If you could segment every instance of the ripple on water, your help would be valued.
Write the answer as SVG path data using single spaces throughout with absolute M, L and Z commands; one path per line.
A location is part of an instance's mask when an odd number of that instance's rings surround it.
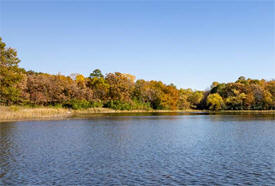
M 248 120 L 243 116 L 221 116 L 197 115 L 189 116 L 165 115 L 165 117 L 159 116 L 124 116 L 102 117 L 78 120 L 4 123 L 0 124 L 0 185 L 135 185 L 139 184 L 152 185 L 178 185 L 182 184 L 193 185 L 203 184 L 208 185 L 240 184 L 245 185 L 275 185 L 275 120 L 262 118 L 253 120 L 250 115 Z

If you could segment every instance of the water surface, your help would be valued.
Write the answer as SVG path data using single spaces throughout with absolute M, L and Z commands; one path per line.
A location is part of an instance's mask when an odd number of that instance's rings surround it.
M 234 184 L 275 185 L 275 120 L 274 115 L 202 115 L 198 114 L 192 115 L 179 114 L 164 114 L 112 115 L 80 118 L 75 120 L 53 121 L 33 121 L 0 123 L 0 185 L 113 185 L 119 184 L 124 185 L 177 185 L 181 184 L 192 185 Z

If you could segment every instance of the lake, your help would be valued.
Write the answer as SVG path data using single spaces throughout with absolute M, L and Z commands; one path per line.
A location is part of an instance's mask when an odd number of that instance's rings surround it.
M 80 116 L 72 120 L 54 121 L 29 121 L 0 123 L 0 185 L 151 185 L 178 185 L 182 184 L 191 185 L 222 185 L 226 184 L 255 185 L 275 185 L 275 115 L 237 115 L 178 114 L 174 113 L 148 114 L 119 114 L 91 116 Z

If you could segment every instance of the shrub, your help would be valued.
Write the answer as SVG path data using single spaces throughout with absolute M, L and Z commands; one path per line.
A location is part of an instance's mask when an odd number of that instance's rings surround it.
M 90 102 L 89 102 L 85 100 L 78 100 L 72 99 L 74 100 L 71 100 L 67 102 L 64 104 L 63 103 L 63 107 L 75 109 L 76 110 L 80 109 L 84 109 L 91 108 L 92 107 Z
M 105 107 L 117 110 L 131 110 L 131 107 L 129 103 L 118 101 L 120 100 L 112 100 L 107 102 L 104 104 L 104 108 Z
M 100 101 L 93 101 L 91 102 L 90 103 L 92 108 L 99 108 L 103 107 L 103 103 Z
M 147 103 L 139 102 L 135 100 L 131 102 L 124 102 L 116 100 L 111 100 L 104 104 L 104 108 L 105 107 L 117 110 L 149 110 L 151 109 L 150 104 L 151 103 Z

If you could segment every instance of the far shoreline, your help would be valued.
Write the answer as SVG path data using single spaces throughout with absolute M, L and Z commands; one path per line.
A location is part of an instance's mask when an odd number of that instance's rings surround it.
M 191 113 L 198 114 L 228 114 L 233 113 L 238 114 L 236 113 L 244 114 L 242 113 L 253 114 L 270 114 L 275 115 L 275 110 L 222 110 L 218 111 L 202 110 L 194 110 L 190 109 L 184 110 L 117 110 L 106 108 L 93 108 L 77 110 L 62 108 L 44 107 L 32 108 L 20 106 L 0 106 L 0 123 L 6 122 L 25 121 L 33 121 L 42 120 L 40 121 L 49 120 L 61 120 L 76 119 L 79 115 L 83 116 L 87 115 L 92 116 L 98 116 L 98 114 L 104 114 L 109 115 L 122 113 L 123 114 L 131 114 L 140 113 L 138 114 L 147 113 L 180 113 L 193 114 Z

